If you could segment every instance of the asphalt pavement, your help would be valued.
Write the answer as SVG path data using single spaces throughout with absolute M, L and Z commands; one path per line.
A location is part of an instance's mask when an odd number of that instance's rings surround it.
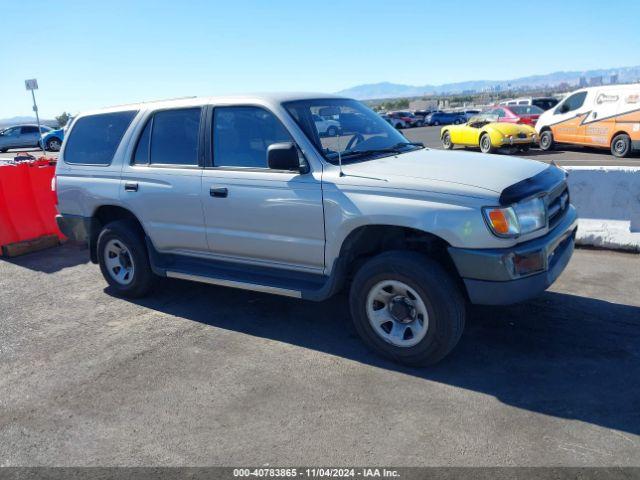
M 352 328 L 344 296 L 320 304 L 175 280 L 164 280 L 151 297 L 136 302 L 117 298 L 106 288 L 97 266 L 87 263 L 87 250 L 69 245 L 0 262 L 0 465 L 112 466 L 117 465 L 384 465 L 407 466 L 434 465 L 603 466 L 640 465 L 640 255 L 578 249 L 560 280 L 538 299 L 512 307 L 471 308 L 463 339 L 451 355 L 431 369 L 402 368 L 367 351 Z

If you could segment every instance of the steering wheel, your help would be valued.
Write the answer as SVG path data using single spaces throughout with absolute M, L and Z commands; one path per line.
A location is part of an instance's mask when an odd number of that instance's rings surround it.
M 361 133 L 356 133 L 349 141 L 346 147 L 347 152 L 348 151 L 352 149 L 352 148 L 363 141 L 364 141 L 364 137 Z

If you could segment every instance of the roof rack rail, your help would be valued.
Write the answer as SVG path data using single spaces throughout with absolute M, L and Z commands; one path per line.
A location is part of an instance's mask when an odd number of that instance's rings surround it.
M 135 102 L 131 102 L 123 104 L 113 105 L 106 107 L 102 108 L 113 108 L 126 106 L 130 105 L 134 105 L 152 103 L 179 100 L 198 98 L 195 94 L 190 96 L 174 97 L 171 98 L 151 100 Z

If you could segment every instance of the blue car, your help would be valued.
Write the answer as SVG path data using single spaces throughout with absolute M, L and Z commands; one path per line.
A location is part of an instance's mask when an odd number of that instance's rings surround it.
M 44 147 L 47 151 L 51 151 L 56 152 L 60 150 L 62 143 L 64 139 L 64 135 L 65 127 L 60 129 L 52 130 L 42 135 L 41 140 Z
M 425 125 L 434 126 L 454 124 L 461 124 L 467 121 L 463 112 L 435 112 L 426 116 L 424 121 Z

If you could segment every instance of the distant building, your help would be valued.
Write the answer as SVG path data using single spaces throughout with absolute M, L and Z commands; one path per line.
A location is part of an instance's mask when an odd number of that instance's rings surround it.
M 615 84 L 619 83 L 619 75 L 617 74 L 613 74 L 610 76 L 609 83 L 611 84 Z
M 427 100 L 421 99 L 419 100 L 413 100 L 409 102 L 409 110 L 413 111 L 422 110 L 433 109 L 437 107 L 437 101 L 433 100 Z
M 582 76 L 581 76 L 579 81 L 579 85 L 577 85 L 581 88 L 583 88 L 587 86 L 587 82 L 586 77 Z
M 589 79 L 589 85 L 592 86 L 599 86 L 603 85 L 603 76 L 594 76 Z

